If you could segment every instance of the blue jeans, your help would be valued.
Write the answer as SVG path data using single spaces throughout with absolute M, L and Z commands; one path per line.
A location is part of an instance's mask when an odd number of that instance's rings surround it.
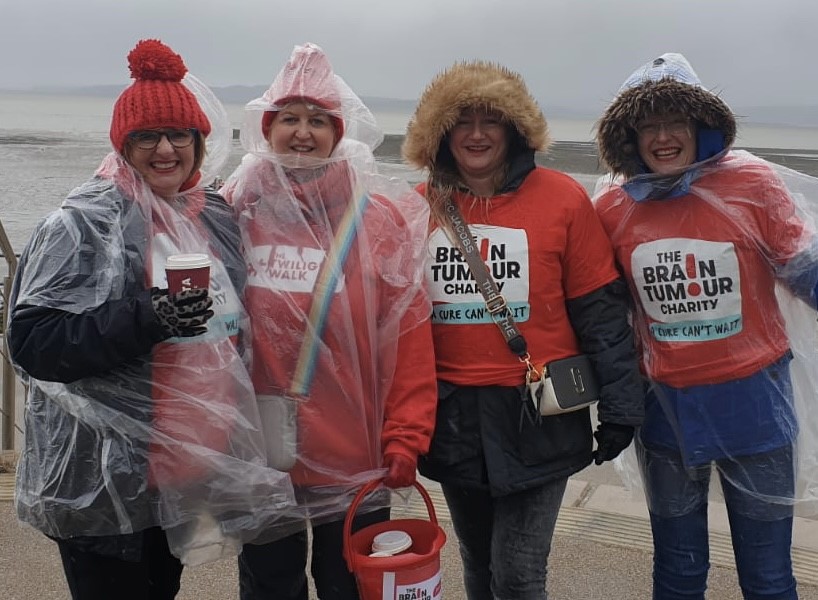
M 528 490 L 500 497 L 492 497 L 489 492 L 441 484 L 458 540 L 464 569 L 464 581 L 468 600 L 547 600 L 546 584 L 547 562 L 556 521 L 567 483 L 566 478 Z
M 761 454 L 715 461 L 723 490 L 740 586 L 745 600 L 797 600 L 796 581 L 792 573 L 791 550 L 793 517 L 792 506 L 785 500 L 794 496 L 794 466 L 791 446 Z M 640 460 L 647 489 L 654 546 L 653 599 L 658 600 L 704 599 L 709 563 L 707 500 L 711 469 L 710 465 L 685 470 L 680 457 L 663 451 L 657 452 L 645 448 Z M 779 498 L 779 503 L 768 501 L 771 496 Z M 766 481 L 770 489 L 763 489 Z

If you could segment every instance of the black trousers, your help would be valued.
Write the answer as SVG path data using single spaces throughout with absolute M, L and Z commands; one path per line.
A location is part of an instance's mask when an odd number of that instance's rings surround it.
M 308 600 L 308 584 L 306 572 L 308 549 L 308 535 L 305 530 L 276 541 L 261 545 L 245 544 L 239 558 L 240 600 Z M 359 600 L 359 595 L 354 577 L 349 571 L 343 556 L 343 520 L 312 526 L 312 551 L 311 572 L 318 596 L 322 600 Z M 389 508 L 357 515 L 353 521 L 352 532 L 370 525 L 388 520 L 390 513 Z
M 136 560 L 127 560 L 119 556 L 110 556 L 91 551 L 84 545 L 67 540 L 55 540 L 58 545 L 66 578 L 73 600 L 173 600 L 179 591 L 183 564 L 170 553 L 165 533 L 160 527 L 153 527 L 142 532 L 142 548 Z

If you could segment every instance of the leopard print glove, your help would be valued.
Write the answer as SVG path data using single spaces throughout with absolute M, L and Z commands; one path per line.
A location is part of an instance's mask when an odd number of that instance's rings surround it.
M 191 337 L 201 335 L 207 331 L 206 323 L 215 314 L 211 309 L 212 301 L 208 294 L 208 289 L 194 289 L 186 290 L 170 296 L 168 290 L 164 289 L 152 288 L 151 297 L 154 311 L 158 319 L 170 337 Z

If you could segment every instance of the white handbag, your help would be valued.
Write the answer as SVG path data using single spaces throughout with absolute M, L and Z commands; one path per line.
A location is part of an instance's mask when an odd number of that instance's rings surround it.
M 261 425 L 265 440 L 267 460 L 268 466 L 281 471 L 288 471 L 294 466 L 297 455 L 297 400 L 281 396 L 265 395 L 258 395 L 257 400 L 261 421 Z
M 599 394 L 598 386 L 593 368 L 587 356 L 583 354 L 549 362 L 543 369 L 542 376 L 537 380 L 531 379 L 531 371 L 527 372 L 526 379 L 527 393 L 530 400 L 541 416 L 548 416 L 572 412 L 589 406 L 598 400 Z

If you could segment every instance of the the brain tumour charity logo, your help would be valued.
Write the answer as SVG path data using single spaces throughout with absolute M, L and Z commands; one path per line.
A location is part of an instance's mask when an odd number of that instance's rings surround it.
M 711 339 L 733 335 L 741 330 L 741 292 L 739 268 L 734 247 L 731 243 L 681 239 L 657 241 L 639 246 L 633 253 L 632 264 L 642 306 L 653 322 L 651 328 L 656 338 L 680 340 Z
M 641 269 L 643 283 L 641 291 L 649 302 L 664 302 L 683 303 L 674 307 L 667 307 L 661 312 L 668 314 L 675 312 L 690 312 L 715 309 L 721 297 L 734 291 L 735 287 L 734 277 L 730 274 L 721 273 L 716 258 L 697 259 L 696 253 L 689 252 L 682 255 L 681 251 L 656 253 L 654 264 L 644 265 Z

